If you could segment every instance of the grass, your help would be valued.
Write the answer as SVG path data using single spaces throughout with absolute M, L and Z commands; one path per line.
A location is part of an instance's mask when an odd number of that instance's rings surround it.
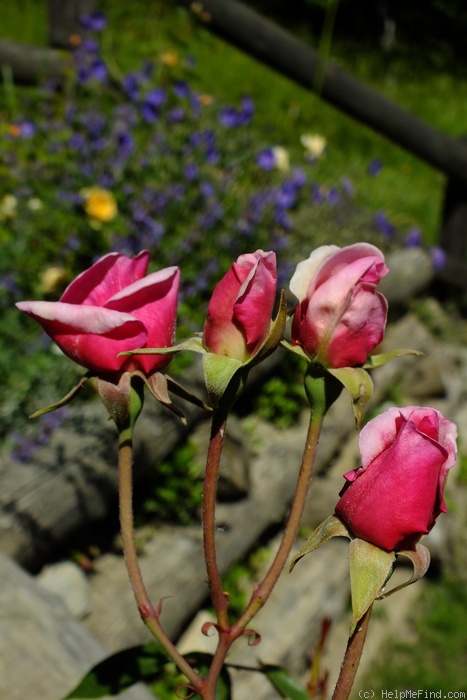
M 103 2 L 109 20 L 109 25 L 104 37 L 103 52 L 117 75 L 133 69 L 162 51 L 176 49 L 181 55 L 192 54 L 197 61 L 195 86 L 201 91 L 211 93 L 219 103 L 237 101 L 244 94 L 252 95 L 256 105 L 255 125 L 266 142 L 276 142 L 296 151 L 300 149 L 299 138 L 302 133 L 321 133 L 328 140 L 328 154 L 318 165 L 316 175 L 322 181 L 332 183 L 340 176 L 350 177 L 356 184 L 359 205 L 370 210 L 384 210 L 397 225 L 405 228 L 415 226 L 423 230 L 427 244 L 437 243 L 445 177 L 421 161 L 289 81 L 194 25 L 186 13 L 169 1 L 148 3 L 143 0 L 134 0 L 131 4 Z M 374 49 L 364 50 L 353 44 L 333 46 L 335 60 L 388 97 L 445 133 L 455 137 L 464 130 L 464 102 L 462 98 L 466 88 L 466 77 L 447 72 L 425 70 L 420 56 L 387 59 Z M 20 21 L 14 0 L 6 0 L 2 8 L 2 32 L 4 36 L 31 43 L 44 43 L 46 33 L 46 0 L 29 1 L 22 16 L 29 17 L 27 22 Z M 375 158 L 381 159 L 383 167 L 377 178 L 365 176 L 368 163 Z
M 306 91 L 191 23 L 184 12 L 161 9 L 159 15 L 155 9 L 143 26 L 132 13 L 131 19 L 125 8 L 116 3 L 109 10 L 110 26 L 126 26 L 125 35 L 113 43 L 114 57 L 124 65 L 129 59 L 131 47 L 140 41 L 143 47 L 177 47 L 196 56 L 197 62 L 198 86 L 203 90 L 212 91 L 219 101 L 234 101 L 244 94 L 253 95 L 257 107 L 256 124 L 265 137 L 297 150 L 299 136 L 304 133 L 322 133 L 329 143 L 328 157 L 319 164 L 316 177 L 333 182 L 337 173 L 348 176 L 356 182 L 362 207 L 375 210 L 384 209 L 399 226 L 418 226 L 424 231 L 428 243 L 436 242 L 439 226 L 440 208 L 443 196 L 444 176 L 421 161 L 322 101 L 319 97 Z M 460 134 L 464 127 L 464 104 L 461 96 L 467 81 L 451 74 L 407 70 L 407 61 L 387 66 L 382 56 L 374 51 L 361 54 L 355 45 L 337 46 L 338 62 L 388 97 L 437 128 L 452 136 Z M 385 165 L 377 178 L 361 177 L 372 158 L 380 158 Z

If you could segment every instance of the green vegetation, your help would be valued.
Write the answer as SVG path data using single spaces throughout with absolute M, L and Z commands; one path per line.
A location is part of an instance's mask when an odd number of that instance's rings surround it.
M 427 584 L 423 594 L 413 614 L 413 625 L 416 636 L 416 642 L 404 642 L 390 640 L 379 661 L 361 684 L 362 689 L 371 688 L 375 693 L 375 697 L 381 697 L 381 691 L 421 690 L 436 693 L 441 692 L 441 697 L 448 697 L 448 692 L 465 691 L 467 688 L 465 670 L 467 662 L 467 648 L 465 642 L 465 636 L 467 625 L 467 591 L 464 582 L 448 579 L 440 583 L 439 581 Z
M 192 442 L 188 441 L 172 453 L 168 461 L 158 462 L 150 480 L 145 483 L 139 490 L 141 502 L 138 507 L 138 520 L 143 524 L 148 522 L 167 523 L 186 525 L 198 516 L 202 498 L 202 467 L 196 460 L 197 448 Z

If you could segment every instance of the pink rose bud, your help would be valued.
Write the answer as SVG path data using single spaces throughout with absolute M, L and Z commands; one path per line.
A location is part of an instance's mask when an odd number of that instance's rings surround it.
M 355 536 L 388 551 L 409 549 L 432 528 L 438 515 L 446 510 L 443 494 L 448 470 L 455 464 L 457 427 L 434 408 L 411 407 L 391 408 L 368 423 L 360 432 L 360 448 L 363 466 L 344 475 L 347 481 L 335 510 L 336 515 L 348 526 Z
M 241 255 L 215 288 L 208 306 L 208 312 L 203 331 L 203 345 L 209 352 L 221 355 L 244 362 L 255 355 L 269 335 L 272 315 L 276 294 L 277 274 L 275 253 L 259 250 L 254 253 Z
M 387 303 L 385 298 L 375 289 L 382 277 L 388 272 L 383 255 L 378 248 L 366 243 L 358 243 L 342 248 L 333 245 L 320 247 L 313 252 L 308 259 L 298 264 L 290 283 L 290 289 L 299 301 L 293 317 L 291 337 L 293 343 L 301 346 L 310 359 L 327 367 L 338 368 L 363 364 L 372 350 L 382 341 L 387 317 Z
M 144 348 L 172 346 L 174 339 L 180 274 L 177 267 L 170 267 L 146 276 L 149 260 L 149 252 L 143 251 L 133 258 L 115 252 L 102 257 L 90 268 L 78 276 L 67 288 L 58 302 L 26 301 L 17 303 L 17 307 L 40 323 L 46 332 L 64 353 L 71 359 L 95 373 L 142 370 L 146 375 L 159 370 L 169 363 L 171 356 L 153 355 L 126 357 L 116 357 L 120 352 Z

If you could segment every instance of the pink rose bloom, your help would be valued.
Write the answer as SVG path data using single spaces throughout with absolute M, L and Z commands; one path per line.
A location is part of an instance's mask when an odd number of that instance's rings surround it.
M 275 253 L 259 250 L 254 253 L 241 255 L 218 284 L 216 285 L 208 306 L 208 312 L 203 331 L 203 345 L 209 352 L 221 355 L 244 362 L 254 356 L 269 335 L 271 320 L 276 294 L 277 274 Z
M 335 510 L 336 515 L 348 526 L 355 536 L 388 551 L 408 549 L 432 528 L 438 515 L 446 510 L 443 494 L 448 470 L 455 464 L 457 427 L 434 408 L 411 407 L 391 408 L 368 423 L 360 432 L 360 448 L 363 466 L 344 475 L 347 481 Z
M 101 258 L 90 268 L 78 276 L 67 288 L 58 302 L 30 301 L 19 302 L 15 306 L 39 322 L 50 337 L 69 358 L 96 374 L 141 370 L 146 374 L 159 370 L 169 363 L 170 356 L 154 355 L 126 357 L 116 357 L 120 352 L 144 348 L 172 346 L 174 339 L 180 274 L 177 267 L 170 267 L 146 276 L 149 260 L 149 252 L 143 251 L 133 258 L 117 253 L 111 253 Z
M 311 359 L 328 367 L 337 368 L 363 364 L 372 350 L 382 341 L 387 317 L 387 303 L 384 297 L 376 291 L 376 287 L 382 277 L 388 272 L 383 255 L 378 248 L 366 243 L 358 243 L 342 248 L 333 245 L 321 247 L 312 252 L 308 259 L 298 264 L 290 283 L 290 289 L 299 301 L 292 321 L 291 338 L 293 343 L 301 346 Z

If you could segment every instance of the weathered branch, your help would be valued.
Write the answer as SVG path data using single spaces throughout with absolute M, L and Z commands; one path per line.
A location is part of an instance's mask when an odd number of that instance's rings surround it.
M 307 89 L 318 92 L 322 99 L 366 125 L 422 159 L 432 166 L 467 183 L 467 145 L 459 143 L 443 134 L 400 107 L 331 62 L 323 64 L 318 53 L 288 32 L 236 0 L 204 0 L 200 3 L 189 0 L 178 0 L 179 4 L 192 12 L 203 24 L 210 31 Z
M 0 40 L 0 67 L 2 71 L 9 70 L 14 83 L 25 84 L 35 84 L 42 80 L 51 78 L 60 82 L 64 79 L 67 63 L 65 54 L 53 49 L 42 47 L 37 47 L 6 40 Z

